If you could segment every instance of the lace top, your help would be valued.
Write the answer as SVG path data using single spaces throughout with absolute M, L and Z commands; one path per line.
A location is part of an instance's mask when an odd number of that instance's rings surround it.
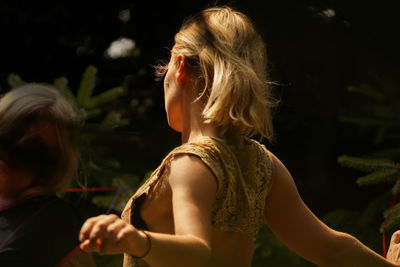
M 148 194 L 151 187 L 164 175 L 168 175 L 170 164 L 175 155 L 184 154 L 194 155 L 200 158 L 205 165 L 210 169 L 216 180 L 217 186 L 216 199 L 213 205 L 212 212 L 212 224 L 215 229 L 221 231 L 232 231 L 241 232 L 254 239 L 260 228 L 264 220 L 264 210 L 266 197 L 272 185 L 271 168 L 271 162 L 265 146 L 254 140 L 246 138 L 244 148 L 238 149 L 219 138 L 211 137 L 203 137 L 193 142 L 186 143 L 172 150 L 164 159 L 159 167 L 154 171 L 150 177 L 136 192 L 128 202 L 122 214 L 122 219 L 130 223 L 134 201 L 144 194 Z

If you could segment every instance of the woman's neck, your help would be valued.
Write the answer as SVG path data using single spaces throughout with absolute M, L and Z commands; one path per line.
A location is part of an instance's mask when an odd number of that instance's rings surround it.
M 201 101 L 191 102 L 193 101 L 184 101 L 182 105 L 183 116 L 182 117 L 182 136 L 181 134 L 182 143 L 184 143 L 195 140 L 204 136 L 209 136 L 220 137 L 220 130 L 217 126 L 212 123 L 205 123 L 202 114 L 202 106 Z
M 190 130 L 182 132 L 182 143 L 187 143 L 185 142 L 193 141 L 202 137 L 205 136 L 220 137 L 220 132 L 218 128 L 210 124 L 208 124 L 202 123 L 202 125 L 198 125 L 195 127 L 191 127 Z

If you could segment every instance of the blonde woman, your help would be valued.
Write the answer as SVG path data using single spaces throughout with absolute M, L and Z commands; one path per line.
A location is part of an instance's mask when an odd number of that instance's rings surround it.
M 271 108 L 274 104 L 271 97 L 265 72 L 266 58 L 264 43 L 245 15 L 228 7 L 208 9 L 187 20 L 176 35 L 169 64 L 158 68 L 160 75 L 165 74 L 164 83 L 165 105 L 169 125 L 182 135 L 182 145 L 171 151 L 147 181 L 133 196 L 127 204 L 121 219 L 114 215 L 104 215 L 88 219 L 83 226 L 80 233 L 81 246 L 84 250 L 110 254 L 125 253 L 124 266 L 172 266 L 247 267 L 251 265 L 254 248 L 254 239 L 262 224 L 267 224 L 280 240 L 299 255 L 320 266 L 398 266 L 398 234 L 394 236 L 389 255 L 391 263 L 363 245 L 354 237 L 331 229 L 314 216 L 301 199 L 291 176 L 282 163 L 262 145 L 248 137 L 255 133 L 269 139 L 272 135 Z
M 37 84 L 28 84 L 12 90 L 0 99 L 0 266 L 54 266 L 79 243 L 77 236 L 81 225 L 73 210 L 61 199 L 56 196 L 62 193 L 66 189 L 75 173 L 77 167 L 79 156 L 78 150 L 74 140 L 77 118 L 73 108 L 61 94 L 53 88 Z M 80 262 L 83 266 L 91 266 L 93 262 L 90 256 L 80 253 L 70 261 Z

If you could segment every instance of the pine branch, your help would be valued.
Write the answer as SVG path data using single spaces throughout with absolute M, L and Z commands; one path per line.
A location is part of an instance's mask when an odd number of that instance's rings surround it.
M 380 118 L 367 118 L 364 116 L 339 116 L 339 119 L 341 122 L 354 124 L 359 126 L 366 127 L 371 127 L 375 126 L 376 127 L 382 127 L 397 128 L 399 127 L 396 121 L 390 120 L 384 120 Z
M 377 99 L 384 99 L 385 97 L 382 93 L 366 84 L 362 84 L 360 87 L 352 86 L 348 86 L 348 88 L 347 88 L 349 92 L 353 92 L 361 94 Z
M 100 125 L 99 128 L 102 130 L 110 130 L 118 127 L 125 126 L 129 124 L 129 120 L 127 119 L 121 119 L 121 114 L 117 112 L 113 111 L 110 111 Z
M 11 88 L 15 88 L 23 85 L 27 83 L 17 74 L 13 73 L 11 73 L 8 77 L 8 84 L 9 84 Z
M 59 89 L 70 102 L 75 103 L 76 103 L 76 98 L 70 89 L 68 85 L 68 79 L 65 77 L 60 77 L 55 79 L 53 84 L 55 88 Z
M 388 105 L 387 103 L 384 103 L 380 104 L 376 104 L 370 107 L 369 108 L 374 116 L 374 117 L 382 119 L 393 120 L 397 120 L 399 119 L 397 113 L 392 105 Z
M 381 127 L 377 130 L 377 133 L 374 139 L 374 143 L 377 144 L 378 144 L 384 141 L 385 138 L 389 129 L 388 127 L 383 126 Z
M 380 232 L 387 231 L 389 231 L 396 227 L 400 225 L 400 203 L 398 203 L 394 205 L 391 210 L 390 209 L 390 208 L 385 211 L 384 214 L 385 221 L 381 224 L 380 228 Z M 389 210 L 391 212 L 389 220 L 387 220 L 389 214 Z M 385 230 L 385 226 L 386 224 L 386 228 Z
M 85 116 L 86 114 L 86 119 L 88 119 L 96 117 L 102 114 L 103 113 L 101 109 L 100 108 L 96 108 L 96 109 L 87 110 Z
M 91 98 L 86 102 L 85 107 L 85 108 L 89 109 L 98 107 L 113 100 L 122 95 L 125 93 L 125 89 L 121 87 L 115 87 L 104 92 Z
M 392 186 L 392 190 L 391 190 L 393 195 L 397 194 L 399 192 L 400 188 L 400 174 L 397 178 L 397 180 L 393 187 Z
M 97 68 L 93 66 L 88 66 L 84 72 L 77 95 L 77 102 L 80 107 L 84 107 L 92 95 L 95 87 Z
M 396 181 L 398 178 L 398 170 L 396 169 L 383 169 L 374 172 L 365 176 L 361 177 L 357 179 L 357 184 L 361 186 L 377 184 L 392 182 Z
M 348 167 L 359 169 L 365 171 L 371 171 L 378 170 L 384 168 L 394 168 L 400 170 L 400 166 L 395 164 L 393 161 L 385 159 L 369 159 L 365 158 L 353 157 L 345 155 L 338 157 L 338 162 L 342 165 Z

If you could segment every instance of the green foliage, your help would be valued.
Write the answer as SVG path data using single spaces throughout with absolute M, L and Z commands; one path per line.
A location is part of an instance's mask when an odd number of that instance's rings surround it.
M 128 199 L 132 196 L 140 181 L 139 177 L 134 175 L 128 174 L 124 174 L 119 176 L 112 179 L 112 186 L 117 187 L 118 189 L 117 193 L 112 195 L 106 194 L 108 195 L 98 195 L 92 198 L 93 203 L 102 208 L 107 209 L 111 206 L 115 210 L 122 211 L 125 206 Z
M 356 168 L 365 171 L 371 171 L 389 168 L 396 168 L 396 164 L 393 163 L 393 161 L 384 159 L 372 159 L 355 157 L 345 156 L 345 155 L 338 158 L 338 162 L 342 165 L 347 167 Z
M 344 155 L 338 158 L 338 162 L 342 165 L 348 167 L 358 169 L 368 173 L 357 178 L 357 184 L 363 186 L 381 184 L 391 184 L 390 192 L 394 195 L 399 193 L 400 185 L 400 164 L 396 162 L 400 159 L 400 147 L 399 143 L 400 139 L 400 96 L 395 88 L 391 87 L 386 89 L 383 85 L 379 90 L 363 83 L 360 87 L 351 86 L 348 88 L 350 92 L 356 93 L 365 97 L 363 104 L 358 106 L 359 110 L 355 114 L 340 117 L 343 122 L 350 123 L 362 129 L 368 129 L 374 133 L 374 144 L 379 147 L 369 155 L 364 157 L 356 157 Z M 400 205 L 396 204 L 391 211 L 391 215 L 388 219 L 389 209 L 384 212 L 384 217 L 387 222 L 383 222 L 380 227 L 380 231 L 391 230 L 400 226 Z M 378 148 L 386 145 L 390 145 L 388 149 Z
M 389 82 L 387 77 L 381 77 L 377 85 L 379 89 L 376 89 L 367 84 L 362 84 L 358 87 L 354 86 L 349 86 L 348 91 L 364 97 L 361 104 L 357 105 L 358 109 L 357 111 L 350 115 L 343 115 L 338 118 L 343 122 L 353 124 L 362 128 L 373 129 L 375 132 L 374 144 L 380 144 L 387 140 L 400 140 L 400 98 L 397 87 Z
M 342 156 L 338 158 L 338 162 L 344 166 L 372 172 L 367 175 L 357 178 L 357 184 L 361 186 L 368 185 L 378 184 L 383 183 L 391 183 L 395 182 L 400 179 L 400 166 L 394 163 L 393 161 L 384 159 L 378 159 L 362 158 L 346 156 Z
M 398 227 L 400 224 L 400 203 L 397 204 L 392 207 L 391 211 L 390 209 L 385 210 L 384 214 L 385 222 L 382 223 L 380 227 L 380 232 L 382 232 L 386 229 L 393 229 L 398 228 Z M 389 210 L 390 212 L 390 218 L 386 221 L 389 215 Z
M 98 107 L 116 98 L 125 93 L 125 91 L 123 87 L 116 87 L 111 89 L 110 89 L 100 94 L 89 99 L 88 100 L 85 106 L 88 109 L 90 109 Z
M 129 124 L 129 120 L 125 119 L 122 119 L 121 114 L 117 112 L 113 111 L 110 111 L 101 123 L 99 127 L 99 129 L 104 131 L 107 130 L 112 130 L 112 129 L 128 125 Z
M 55 88 L 59 89 L 64 95 L 71 103 L 76 103 L 76 99 L 74 95 L 68 86 L 68 81 L 66 77 L 60 77 L 55 79 L 53 84 Z
M 81 81 L 79 89 L 77 93 L 77 103 L 79 107 L 86 107 L 86 104 L 92 95 L 96 84 L 96 80 L 97 70 L 94 66 L 88 66 L 84 72 L 83 77 Z
M 377 99 L 383 99 L 384 97 L 384 95 L 379 91 L 373 88 L 367 84 L 363 84 L 359 87 L 353 86 L 349 86 L 348 89 L 349 92 L 353 92 L 361 94 Z
M 12 88 L 24 85 L 26 82 L 22 80 L 20 76 L 14 73 L 13 73 L 8 76 L 8 82 L 9 84 Z
M 360 185 L 370 185 L 383 183 L 388 182 L 393 182 L 397 181 L 400 177 L 397 169 L 385 169 L 378 171 L 374 172 L 362 177 L 357 178 L 357 184 Z

